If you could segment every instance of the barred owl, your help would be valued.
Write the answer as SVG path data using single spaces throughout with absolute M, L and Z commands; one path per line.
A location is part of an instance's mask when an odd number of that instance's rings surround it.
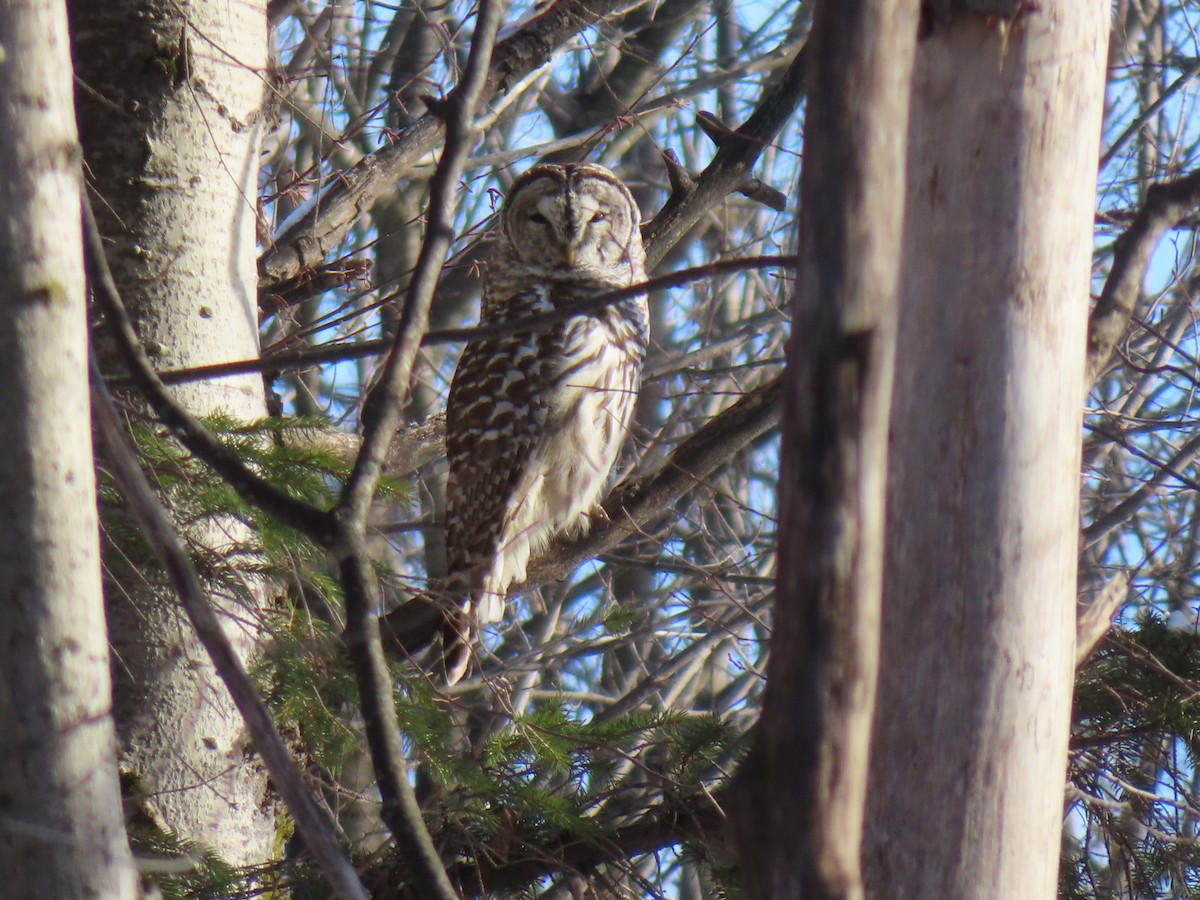
M 528 560 L 558 535 L 584 532 L 595 514 L 610 471 L 623 444 L 635 404 L 648 334 L 648 314 L 644 295 L 533 328 L 473 341 L 465 347 L 452 382 L 447 407 L 447 561 L 442 648 L 448 683 L 458 682 L 468 666 L 476 628 L 501 620 L 508 587 L 525 579 Z M 518 322 L 521 318 L 570 309 L 576 303 L 646 280 L 637 206 L 627 187 L 609 170 L 597 165 L 538 165 L 517 179 L 504 200 L 484 281 L 481 324 Z

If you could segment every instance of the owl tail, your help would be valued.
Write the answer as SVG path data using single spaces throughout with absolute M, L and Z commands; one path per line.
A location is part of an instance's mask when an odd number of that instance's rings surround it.
M 486 575 L 480 580 L 452 575 L 447 580 L 443 589 L 442 614 L 440 638 L 440 666 L 448 686 L 456 684 L 468 671 L 473 656 L 480 627 L 501 621 L 504 613 L 505 595 L 492 577 Z
M 456 608 L 444 610 L 439 643 L 439 660 L 438 667 L 444 675 L 446 686 L 453 686 L 461 680 L 469 668 L 472 656 L 473 630 L 470 616 L 461 605 Z
M 474 637 L 473 618 L 467 613 L 467 600 L 450 601 L 446 591 L 426 591 L 418 594 L 380 619 L 381 635 L 387 647 L 398 654 L 422 665 L 435 681 L 444 677 L 447 685 L 454 685 L 464 676 L 470 664 Z

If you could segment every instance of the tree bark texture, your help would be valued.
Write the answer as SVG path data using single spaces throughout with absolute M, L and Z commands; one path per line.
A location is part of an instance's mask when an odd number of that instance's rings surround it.
M 860 898 L 863 894 L 860 854 L 879 643 L 887 434 L 896 328 L 895 312 L 901 257 L 905 143 L 909 82 L 917 29 L 917 3 L 904 0 L 817 3 L 810 45 L 810 74 L 801 193 L 800 264 L 787 369 L 781 459 L 777 591 L 764 706 L 752 750 L 731 789 L 728 801 L 749 896 L 761 898 Z
M 1048 898 L 1054 895 L 1059 854 L 1063 786 L 1072 684 L 1081 416 L 1094 192 L 1109 10 L 1106 3 L 1043 0 L 1010 22 L 965 12 L 937 22 L 919 44 L 914 72 L 896 382 L 891 423 L 883 639 L 864 855 L 869 895 L 891 898 Z
M 0 458 L 0 599 L 0 864 L 6 897 L 129 898 L 136 896 L 137 880 L 125 835 L 117 776 L 108 649 L 102 599 L 88 399 L 87 344 L 79 194 L 79 150 L 74 115 L 65 6 L 55 0 L 21 0 L 0 5 L 0 272 L 0 426 L 5 436 Z
M 258 152 L 275 93 L 267 66 L 267 27 L 264 1 L 208 2 L 181 0 L 72 0 L 71 17 L 79 89 L 80 125 L 93 200 L 114 276 L 150 356 L 160 369 L 252 358 L 258 354 L 255 241 Z M 275 833 L 265 773 L 247 749 L 242 721 L 175 602 L 150 584 L 110 584 L 109 613 L 115 651 L 116 714 L 124 752 L 123 767 L 145 794 L 143 806 L 162 827 L 211 848 L 233 865 L 261 862 L 274 853 Z M 247 376 L 179 386 L 175 395 L 194 414 L 221 412 L 245 421 L 266 415 L 261 378 Z M 227 631 L 245 661 L 260 642 L 259 611 L 229 596 L 212 598 L 227 612 Z M 229 524 L 189 529 L 187 540 L 219 561 L 246 550 L 247 534 Z M 247 578 L 248 595 L 261 597 L 265 587 Z

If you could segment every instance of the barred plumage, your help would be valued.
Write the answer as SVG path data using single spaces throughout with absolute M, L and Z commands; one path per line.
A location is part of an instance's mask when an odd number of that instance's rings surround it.
M 648 335 L 647 301 L 641 296 L 538 328 L 472 342 L 465 348 L 452 382 L 447 409 L 447 617 L 443 637 L 447 680 L 454 684 L 467 669 L 475 627 L 501 620 L 507 588 L 524 580 L 528 560 L 558 534 L 585 532 L 622 445 L 634 408 Z M 481 319 L 483 323 L 506 322 L 571 307 L 581 301 L 645 280 L 638 207 L 626 187 L 607 169 L 594 165 L 541 165 L 525 173 L 507 193 L 486 274 Z

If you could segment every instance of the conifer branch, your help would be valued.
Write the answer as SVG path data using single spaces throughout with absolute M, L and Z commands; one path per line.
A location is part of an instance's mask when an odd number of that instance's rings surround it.
M 514 835 L 508 836 L 510 844 L 518 850 L 502 854 L 481 853 L 473 863 L 461 863 L 451 869 L 451 876 L 462 886 L 466 897 L 483 897 L 499 892 L 516 891 L 544 877 L 566 874 L 585 874 L 607 864 L 619 863 L 636 856 L 657 851 L 689 840 L 704 841 L 719 836 L 725 828 L 724 815 L 711 797 L 700 795 L 691 802 L 667 801 L 649 809 L 633 823 L 615 829 L 606 838 L 591 840 L 565 838 L 561 841 L 531 846 Z M 505 836 L 501 835 L 489 842 L 492 847 L 505 845 Z
M 93 416 L 98 436 L 108 450 L 108 462 L 133 516 L 138 520 L 151 547 L 162 564 L 201 643 L 237 707 L 272 780 L 305 843 L 336 895 L 344 900 L 367 900 L 367 893 L 348 857 L 339 846 L 336 826 L 307 789 L 265 703 L 258 694 L 223 629 L 203 587 L 166 514 L 157 499 L 124 434 L 93 355 L 91 361 L 91 383 Z

